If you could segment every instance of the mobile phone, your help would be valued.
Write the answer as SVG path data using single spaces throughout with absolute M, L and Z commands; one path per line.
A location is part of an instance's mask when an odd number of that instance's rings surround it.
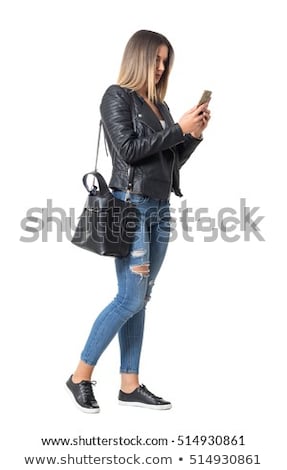
M 199 106 L 205 103 L 211 99 L 211 96 L 212 92 L 208 90 L 204 90 L 202 95 L 198 103 L 198 107 Z

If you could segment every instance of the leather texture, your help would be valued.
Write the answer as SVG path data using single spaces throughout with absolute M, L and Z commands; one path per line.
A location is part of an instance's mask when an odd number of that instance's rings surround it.
M 169 198 L 172 190 L 177 196 L 182 196 L 179 183 L 179 170 L 202 140 L 183 134 L 179 124 L 175 123 L 165 102 L 157 104 L 166 124 L 165 130 L 162 127 L 160 121 L 142 97 L 132 90 L 115 85 L 111 85 L 104 93 L 100 107 L 101 117 L 107 143 L 112 159 L 113 168 L 111 179 L 109 184 L 112 189 L 126 190 L 128 186 L 130 167 L 134 169 L 132 192 L 145 195 L 155 199 L 165 200 Z
M 128 255 L 133 241 L 139 218 L 138 211 L 136 207 L 129 201 L 123 201 L 114 197 L 112 193 L 109 189 L 103 176 L 97 172 L 90 172 L 83 176 L 83 184 L 89 193 L 85 207 L 81 215 L 71 242 L 77 246 L 100 255 L 120 257 L 124 257 Z M 93 175 L 97 179 L 99 188 L 94 185 L 90 190 L 87 183 L 87 179 L 89 175 Z

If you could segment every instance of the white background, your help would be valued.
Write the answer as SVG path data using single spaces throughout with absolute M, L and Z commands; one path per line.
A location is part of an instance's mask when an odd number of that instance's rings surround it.
M 166 2 L 31 0 L 1 2 L 0 21 L 1 49 L 1 247 L 2 286 L 1 302 L 1 398 L 2 458 L 5 469 L 26 468 L 23 455 L 129 455 L 135 452 L 141 455 L 173 456 L 175 468 L 190 468 L 189 454 L 260 454 L 261 470 L 286 469 L 286 333 L 284 328 L 286 260 L 285 167 L 286 99 L 284 2 L 211 0 Z M 117 339 L 113 341 L 102 357 L 95 371 L 96 396 L 101 406 L 100 415 L 85 415 L 76 409 L 64 389 L 64 383 L 75 367 L 94 318 L 115 294 L 116 282 L 112 260 L 78 250 L 66 239 L 57 242 L 56 225 L 46 241 L 22 242 L 20 236 L 32 236 L 19 225 L 29 208 L 45 208 L 49 198 L 69 216 L 70 207 L 80 214 L 86 196 L 81 181 L 82 175 L 93 168 L 101 97 L 107 86 L 116 82 L 123 49 L 130 36 L 139 29 L 151 29 L 166 34 L 175 48 L 175 62 L 166 99 L 175 119 L 196 103 L 203 89 L 213 90 L 211 105 L 212 118 L 204 140 L 182 172 L 182 189 L 189 208 L 206 207 L 213 218 L 221 207 L 233 207 L 239 213 L 240 198 L 246 198 L 246 205 L 260 207 L 256 215 L 266 216 L 259 226 L 266 242 L 259 242 L 252 234 L 250 242 L 244 241 L 244 233 L 237 228 L 240 240 L 232 244 L 219 239 L 208 244 L 192 224 L 194 242 L 185 241 L 178 221 L 178 239 L 171 243 L 165 265 L 158 279 L 148 311 L 142 360 L 141 379 L 151 390 L 173 402 L 173 410 L 166 412 L 119 407 L 117 403 L 119 358 Z M 215 434 L 245 435 L 246 448 L 161 447 L 141 448 L 42 447 L 40 437 L 114 436 L 169 437 Z M 102 150 L 100 168 L 109 179 L 110 163 Z M 178 219 L 181 200 L 173 197 L 172 202 Z

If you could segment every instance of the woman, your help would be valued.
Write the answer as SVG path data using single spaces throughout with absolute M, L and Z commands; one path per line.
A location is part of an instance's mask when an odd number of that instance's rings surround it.
M 157 409 L 171 409 L 171 403 L 155 395 L 139 382 L 139 364 L 143 335 L 146 304 L 150 297 L 152 288 L 165 256 L 169 238 L 169 199 L 172 191 L 180 197 L 179 170 L 202 140 L 202 132 L 207 126 L 210 116 L 207 103 L 194 107 L 185 113 L 178 123 L 174 123 L 168 108 L 164 101 L 174 54 L 170 42 L 163 35 L 150 31 L 142 30 L 135 33 L 126 44 L 117 85 L 110 86 L 103 96 L 100 108 L 103 126 L 113 165 L 110 186 L 117 198 L 125 199 L 128 193 L 140 211 L 141 219 L 130 254 L 126 257 L 115 260 L 118 283 L 118 295 L 97 317 L 82 353 L 80 361 L 75 371 L 66 384 L 77 406 L 84 412 L 97 413 L 100 408 L 94 396 L 92 387 L 95 383 L 91 379 L 94 368 L 101 355 L 114 336 L 118 333 L 121 353 L 121 387 L 119 393 L 119 404 L 139 406 Z

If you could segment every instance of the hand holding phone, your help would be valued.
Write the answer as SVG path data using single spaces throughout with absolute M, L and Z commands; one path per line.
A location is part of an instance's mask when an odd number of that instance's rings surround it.
M 207 126 L 208 122 L 210 118 L 210 112 L 206 105 L 201 112 L 196 109 L 201 106 L 210 101 L 212 92 L 209 90 L 204 90 L 204 91 L 198 103 L 191 109 L 184 114 L 178 122 L 182 130 L 183 134 L 191 134 L 193 137 L 198 138 L 201 136 L 202 132 Z

